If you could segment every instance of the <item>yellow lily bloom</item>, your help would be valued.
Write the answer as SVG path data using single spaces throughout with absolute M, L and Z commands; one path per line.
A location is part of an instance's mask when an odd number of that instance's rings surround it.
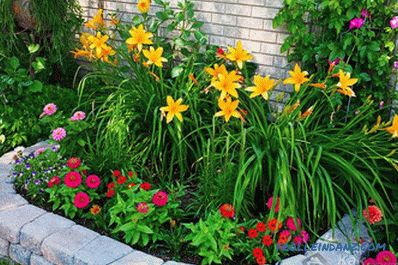
M 340 88 L 336 91 L 339 93 L 346 95 L 350 97 L 356 97 L 355 93 L 351 87 L 352 86 L 357 83 L 358 79 L 356 78 L 351 78 L 351 74 L 349 73 L 345 73 L 341 70 L 340 70 L 338 75 L 340 80 L 339 79 L 339 83 L 336 85 Z
M 143 14 L 148 13 L 150 8 L 151 1 L 149 0 L 139 0 L 139 2 L 137 4 L 137 9 Z
M 237 64 L 240 69 L 243 67 L 243 63 L 252 59 L 253 59 L 253 56 L 243 49 L 241 41 L 238 41 L 237 44 L 236 48 L 230 47 L 228 47 L 229 53 L 225 57 L 231 61 L 236 62 Z
M 161 68 L 162 66 L 163 68 L 163 62 L 167 62 L 167 59 L 163 57 L 162 56 L 163 52 L 163 48 L 161 47 L 160 47 L 155 50 L 154 47 L 151 46 L 149 50 L 143 50 L 143 52 L 144 56 L 149 60 L 146 62 L 148 65 L 152 65 L 153 64 Z
M 94 35 L 85 32 L 81 34 L 79 38 L 81 45 L 82 43 L 83 48 L 88 49 L 91 44 L 90 40 L 89 42 L 89 37 Z
M 398 115 L 396 114 L 393 119 L 392 126 L 391 126 L 387 128 L 386 127 L 386 131 L 390 133 L 390 135 L 391 133 L 393 138 L 397 138 L 398 136 Z
M 266 100 L 268 100 L 269 96 L 268 92 L 272 90 L 274 88 L 275 84 L 275 80 L 269 78 L 269 76 L 263 77 L 259 75 L 255 75 L 254 78 L 254 82 L 255 86 L 249 87 L 244 90 L 251 92 L 254 92 L 250 94 L 250 98 L 252 98 L 256 97 L 260 95 Z
M 230 97 L 225 100 L 222 98 L 221 97 L 218 101 L 218 105 L 221 110 L 214 115 L 217 117 L 223 116 L 228 123 L 231 117 L 242 118 L 241 115 L 237 109 L 237 108 L 239 104 L 239 100 L 233 101 L 232 102 Z
M 97 32 L 97 35 L 95 36 L 89 36 L 88 39 L 91 42 L 90 49 L 95 49 L 96 54 L 97 58 L 99 58 L 102 52 L 102 50 L 107 48 L 106 42 L 107 42 L 109 38 L 110 37 L 106 35 L 102 36 L 101 32 Z
M 236 73 L 238 72 L 234 71 L 232 71 L 226 74 L 219 74 L 217 80 L 213 79 L 211 85 L 216 88 L 216 89 L 221 91 L 221 98 L 225 98 L 228 94 L 236 98 L 240 97 L 239 96 L 238 93 L 236 89 L 241 87 L 241 86 L 238 82 L 241 78 L 242 77 Z
M 154 35 L 150 32 L 146 32 L 143 25 L 142 24 L 137 27 L 139 28 L 133 27 L 129 32 L 131 36 L 131 37 L 126 40 L 126 44 L 130 47 L 138 46 L 137 47 L 140 52 L 141 51 L 144 44 L 145 45 L 149 45 L 153 44 L 152 40 L 151 39 Z
M 105 62 L 110 63 L 109 58 L 109 56 L 113 56 L 117 53 L 116 52 L 111 46 L 106 46 L 108 47 L 103 48 L 102 52 L 101 57 L 98 58 Z
M 76 50 L 71 52 L 73 53 L 75 59 L 81 57 L 86 58 L 90 60 L 94 57 L 91 50 L 81 49 L 76 49 Z
M 167 112 L 166 120 L 168 124 L 169 123 L 173 120 L 174 116 L 177 117 L 178 120 L 183 121 L 183 118 L 181 112 L 185 112 L 189 107 L 188 105 L 182 105 L 182 100 L 180 97 L 176 102 L 171 96 L 167 96 L 166 100 L 167 102 L 167 106 L 159 108 L 162 112 L 163 113 Z
M 228 72 L 225 65 L 223 64 L 219 66 L 220 65 L 216 64 L 215 63 L 214 68 L 208 67 L 205 68 L 205 71 L 214 78 L 212 78 L 212 81 L 216 81 L 217 78 L 218 80 L 219 75 L 227 75 L 228 73 Z
M 308 72 L 306 71 L 301 71 L 300 65 L 296 64 L 294 70 L 295 71 L 289 71 L 290 78 L 285 79 L 283 83 L 286 84 L 290 84 L 294 85 L 295 92 L 297 93 L 300 91 L 301 85 L 309 81 L 309 78 L 307 78 L 308 74 Z
M 105 26 L 105 23 L 103 17 L 103 9 L 99 9 L 97 13 L 92 19 L 85 23 L 85 27 L 90 28 L 94 30 L 98 30 L 97 29 Z

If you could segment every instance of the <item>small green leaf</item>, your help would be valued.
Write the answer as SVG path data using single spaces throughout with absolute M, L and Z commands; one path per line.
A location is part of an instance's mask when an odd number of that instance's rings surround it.
M 38 44 L 31 44 L 28 46 L 28 50 L 30 54 L 36 53 L 40 48 L 40 45 Z

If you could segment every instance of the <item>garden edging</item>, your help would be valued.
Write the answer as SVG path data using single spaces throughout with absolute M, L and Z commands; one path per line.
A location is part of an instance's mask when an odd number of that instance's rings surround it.
M 103 264 L 120 265 L 181 265 L 185 264 L 171 261 L 166 262 L 161 259 L 136 250 L 122 243 L 81 226 L 70 220 L 63 217 L 46 211 L 30 204 L 20 195 L 16 193 L 13 183 L 14 177 L 9 176 L 15 151 L 3 155 L 0 160 L 0 256 L 6 256 L 23 265 L 49 265 L 53 264 L 62 265 L 74 264 L 81 265 L 99 265 Z M 280 265 L 316 264 L 331 265 L 339 264 L 344 265 L 355 265 L 360 263 L 360 259 L 363 253 L 359 251 L 354 253 L 343 251 L 326 252 L 318 251 L 308 251 L 303 255 L 297 255 L 281 261 Z M 338 223 L 338 227 L 334 232 L 330 230 L 318 239 L 315 243 L 341 244 L 355 242 L 354 230 L 348 214 Z M 42 147 L 51 147 L 47 142 L 41 142 L 23 150 L 24 154 L 28 154 Z M 366 241 L 371 240 L 364 224 L 360 224 L 360 237 Z
M 3 155 L 0 160 L 0 256 L 8 257 L 22 265 L 49 265 L 53 264 L 62 265 L 74 264 L 79 265 L 99 265 L 103 264 L 120 265 L 181 265 L 185 264 L 171 261 L 166 262 L 161 259 L 136 250 L 122 243 L 81 226 L 70 220 L 63 217 L 46 211 L 30 204 L 20 195 L 16 193 L 13 183 L 14 178 L 9 176 L 15 151 Z M 23 150 L 28 154 L 42 147 L 49 147 L 49 143 L 41 142 Z

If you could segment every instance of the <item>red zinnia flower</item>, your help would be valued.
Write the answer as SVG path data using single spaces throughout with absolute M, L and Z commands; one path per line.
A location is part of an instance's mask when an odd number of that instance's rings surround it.
M 137 211 L 140 213 L 147 213 L 149 209 L 149 207 L 147 203 L 145 202 L 140 202 L 142 203 L 138 203 L 136 207 Z
M 132 176 L 137 175 L 137 173 L 132 172 L 134 171 L 129 171 L 128 174 L 129 177 L 134 177 Z
M 378 253 L 376 257 L 377 264 L 384 265 L 394 265 L 397 263 L 397 259 L 395 255 L 391 251 L 387 250 L 386 250 Z
M 233 218 L 235 214 L 235 212 L 233 206 L 230 204 L 223 204 L 219 209 L 220 212 L 223 217 L 228 218 Z
M 67 166 L 72 169 L 75 169 L 79 167 L 81 163 L 80 159 L 75 157 L 70 158 L 67 162 Z
M 67 173 L 64 180 L 65 185 L 71 188 L 75 188 L 79 186 L 81 183 L 82 179 L 81 175 L 78 172 L 72 171 L 68 173 Z
M 243 226 L 241 226 L 239 227 L 240 231 L 244 233 L 245 231 L 245 227 Z
M 253 256 L 257 258 L 258 257 L 264 256 L 263 255 L 263 250 L 260 248 L 254 248 L 252 254 L 253 252 Z
M 110 182 L 109 184 L 108 182 L 107 188 L 109 189 L 113 189 L 115 187 L 115 183 L 114 182 Z
M 293 240 L 294 244 L 296 245 L 300 245 L 304 242 L 303 241 L 302 237 L 298 235 L 299 236 L 295 236 Z
M 168 194 L 166 192 L 162 191 L 159 191 L 155 193 L 152 199 L 152 201 L 155 205 L 160 207 L 166 205 L 168 201 Z
M 112 198 L 115 194 L 115 191 L 113 189 L 109 189 L 106 194 L 107 199 L 108 198 Z
M 249 229 L 248 232 L 248 237 L 252 239 L 256 238 L 258 235 L 258 233 L 256 229 Z
M 277 219 L 273 218 L 275 219 L 271 219 L 268 223 L 268 227 L 270 230 L 274 232 L 278 230 L 282 227 L 282 223 L 277 221 Z
M 258 231 L 259 232 L 265 232 L 266 230 L 266 226 L 263 222 L 259 222 L 258 224 L 257 222 L 256 228 Z
M 75 196 L 74 200 L 74 204 L 77 208 L 82 209 L 80 208 L 85 208 L 90 202 L 90 198 L 88 194 L 84 192 L 78 192 Z
M 96 175 L 89 175 L 86 180 L 86 183 L 89 188 L 94 189 L 98 188 L 101 182 L 99 177 Z
M 371 224 L 374 224 L 382 221 L 382 219 L 383 215 L 381 210 L 376 205 L 372 205 L 365 209 L 363 211 L 363 215 L 366 220 Z
M 265 246 L 270 247 L 268 246 L 272 245 L 273 241 L 271 236 L 270 235 L 266 235 L 262 238 L 262 242 Z
M 266 263 L 266 258 L 263 256 L 259 256 L 261 257 L 257 257 L 256 260 L 257 264 L 260 265 L 265 265 Z
M 121 185 L 125 183 L 127 180 L 128 179 L 124 176 L 119 176 L 117 179 L 117 183 Z
M 58 185 L 60 182 L 60 178 L 58 176 L 54 176 L 54 177 L 50 179 L 48 183 L 48 187 L 51 188 L 55 185 Z
M 140 184 L 140 188 L 142 188 L 142 189 L 147 191 L 151 189 L 151 184 L 147 182 L 143 182 L 145 183 Z
M 285 230 L 281 232 L 279 236 L 278 243 L 279 244 L 285 244 L 289 241 L 290 237 L 290 231 L 286 230 Z
M 121 171 L 119 170 L 113 170 L 113 176 L 118 177 L 121 175 Z

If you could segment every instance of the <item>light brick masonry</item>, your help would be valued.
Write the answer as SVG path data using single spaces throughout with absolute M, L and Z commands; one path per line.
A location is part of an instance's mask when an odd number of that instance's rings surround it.
M 272 20 L 282 6 L 284 0 L 193 0 L 195 7 L 197 18 L 205 23 L 203 29 L 209 37 L 209 43 L 223 47 L 235 45 L 238 40 L 242 41 L 244 47 L 252 53 L 255 57 L 255 62 L 259 64 L 259 72 L 262 74 L 267 74 L 277 78 L 282 78 L 286 77 L 286 69 L 290 68 L 285 55 L 280 53 L 280 47 L 283 40 L 287 35 L 286 29 L 273 29 L 272 24 Z M 123 14 L 122 20 L 128 23 L 133 15 L 138 13 L 136 6 L 137 0 L 79 0 L 83 10 L 85 19 L 91 18 L 97 11 L 100 6 L 104 9 L 105 13 L 118 11 Z M 170 0 L 171 6 L 176 7 L 177 0 Z M 154 5 L 150 13 L 153 14 L 159 9 Z

